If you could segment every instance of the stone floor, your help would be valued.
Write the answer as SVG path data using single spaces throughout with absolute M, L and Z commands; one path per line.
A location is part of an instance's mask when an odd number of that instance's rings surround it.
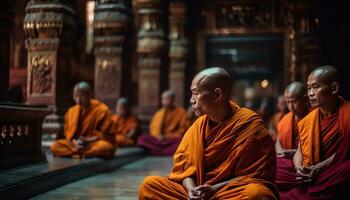
M 137 199 L 138 188 L 145 176 L 152 175 L 159 175 L 164 176 L 168 174 L 171 168 L 172 159 L 169 157 L 147 157 L 145 158 L 127 165 L 115 171 L 98 175 L 75 182 L 56 189 L 40 195 L 32 199 L 38 200 L 41 199 L 59 200 L 102 199 L 121 199 L 119 200 Z

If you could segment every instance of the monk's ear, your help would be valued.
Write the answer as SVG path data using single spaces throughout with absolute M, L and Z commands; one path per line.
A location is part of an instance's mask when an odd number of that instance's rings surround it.
M 214 89 L 215 99 L 216 101 L 220 100 L 222 98 L 223 92 L 221 88 L 216 88 Z
M 337 95 L 339 92 L 339 83 L 337 82 L 333 82 L 331 85 L 331 91 L 332 95 Z

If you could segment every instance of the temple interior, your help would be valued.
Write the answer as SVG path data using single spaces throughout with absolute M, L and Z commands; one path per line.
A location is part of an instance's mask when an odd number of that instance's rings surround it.
M 156 117 L 156 112 L 164 106 L 163 96 L 173 99 L 174 106 L 182 109 L 184 115 L 191 115 L 192 81 L 197 73 L 207 68 L 218 67 L 225 69 L 232 79 L 230 101 L 257 112 L 267 124 L 271 123 L 274 114 L 278 112 L 278 97 L 283 95 L 287 85 L 295 81 L 307 84 L 309 74 L 318 67 L 329 65 L 339 71 L 340 96 L 350 100 L 350 73 L 348 49 L 350 45 L 349 2 L 342 0 L 175 0 L 2 0 L 0 8 L 0 190 L 0 199 L 137 199 L 140 184 L 145 177 L 150 175 L 167 176 L 172 169 L 172 156 L 182 138 L 175 143 L 161 144 L 167 146 L 172 146 L 171 153 L 158 154 L 160 146 L 147 137 L 139 139 L 156 149 L 154 155 L 137 142 L 136 135 L 131 141 L 131 145 L 113 145 L 113 155 L 106 160 L 103 156 L 69 155 L 60 152 L 66 143 L 54 150 L 54 143 L 67 137 L 68 114 L 68 109 L 79 104 L 76 98 L 76 90 L 91 89 L 91 98 L 108 108 L 108 115 L 118 115 L 118 104 L 127 105 L 138 121 L 140 135 L 153 132 L 152 125 Z M 82 131 L 82 122 L 72 123 L 76 129 Z M 169 119 L 160 121 L 175 120 L 180 116 L 176 113 Z M 97 135 L 85 144 L 95 142 Z M 158 127 L 163 131 L 164 121 Z M 185 126 L 184 134 L 191 124 Z

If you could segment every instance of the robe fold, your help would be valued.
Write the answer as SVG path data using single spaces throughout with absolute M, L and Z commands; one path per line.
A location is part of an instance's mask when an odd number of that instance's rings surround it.
M 146 149 L 149 155 L 160 156 L 166 156 L 173 155 L 187 129 L 189 124 L 187 116 L 187 111 L 181 107 L 177 107 L 171 110 L 163 108 L 156 112 L 152 118 L 149 128 L 150 130 L 150 134 L 144 134 L 139 137 L 137 144 L 142 147 Z
M 296 149 L 298 144 L 298 134 L 297 123 L 294 118 L 294 114 L 291 112 L 290 112 L 284 116 L 283 117 L 277 125 L 277 136 L 281 145 L 283 148 L 284 149 Z
M 346 193 L 346 189 L 350 189 L 350 163 L 349 158 L 350 136 L 350 102 L 341 99 L 338 112 L 322 120 L 320 116 L 321 114 L 318 107 L 312 111 L 298 123 L 299 133 L 299 142 L 303 158 L 302 163 L 305 168 L 319 163 L 333 155 L 335 152 L 335 157 L 330 165 L 322 170 L 314 182 L 308 185 L 300 185 L 295 181 L 296 175 L 293 162 L 284 160 L 283 158 L 278 158 L 278 164 L 276 181 L 277 185 L 281 191 L 281 199 L 343 199 L 340 197 Z
M 129 138 L 128 135 L 130 132 L 131 131 L 138 131 L 140 126 L 139 124 L 139 120 L 134 116 L 130 116 L 127 118 L 125 118 L 119 115 L 112 116 L 115 123 L 115 129 L 114 127 L 116 138 L 116 140 L 117 146 L 122 147 L 132 146 L 136 145 L 136 138 Z
M 194 123 L 188 130 L 182 140 L 174 156 L 173 170 L 168 177 L 160 177 L 154 176 L 146 178 L 140 187 L 139 194 L 139 199 L 187 199 L 187 191 L 182 185 L 182 181 L 188 177 L 192 177 L 195 181 L 197 186 L 205 184 L 212 185 L 231 180 L 228 184 L 215 193 L 211 199 L 243 199 L 247 198 L 268 199 L 278 199 L 278 193 L 273 184 L 275 176 L 276 162 L 276 156 L 273 142 L 261 118 L 255 112 L 242 108 L 231 102 L 231 107 L 233 114 L 230 118 L 219 124 L 214 127 L 209 127 L 210 121 L 209 116 L 203 116 L 197 119 Z
M 108 107 L 104 104 L 98 100 L 92 99 L 90 102 L 90 107 L 83 114 L 81 108 L 78 104 L 72 107 L 67 111 L 65 117 L 64 134 L 65 138 L 54 141 L 51 147 L 51 150 L 54 156 L 70 156 L 78 154 L 83 154 L 80 156 L 89 157 L 97 157 L 110 158 L 114 156 L 115 149 L 116 149 L 115 145 L 114 126 L 114 122 L 111 114 Z M 82 152 L 78 152 L 76 145 L 71 141 L 80 137 L 80 136 L 89 137 L 95 136 L 99 139 L 90 143 L 86 146 Z

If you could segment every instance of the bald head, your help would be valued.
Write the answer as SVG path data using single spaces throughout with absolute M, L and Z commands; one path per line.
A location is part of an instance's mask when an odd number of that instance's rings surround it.
M 212 68 L 207 68 L 201 71 L 197 74 L 193 80 L 193 82 L 197 82 L 198 83 L 198 87 L 211 90 L 215 90 L 216 88 L 220 88 L 222 91 L 225 98 L 229 99 L 231 94 L 232 82 L 231 78 L 229 74 L 225 69 L 218 67 L 210 67 Z
M 290 83 L 286 88 L 284 92 L 286 93 L 284 94 L 292 95 L 298 98 L 301 98 L 306 96 L 307 94 L 306 86 L 303 83 L 295 81 L 295 82 Z
M 323 111 L 333 107 L 337 104 L 338 98 L 340 77 L 339 72 L 333 67 L 328 65 L 319 67 L 312 71 L 308 77 L 307 83 L 308 93 L 309 99 L 312 107 L 319 107 Z
M 88 108 L 90 105 L 91 93 L 91 89 L 90 85 L 86 82 L 79 82 L 74 86 L 73 97 L 76 103 L 82 107 L 83 108 Z
M 123 97 L 120 97 L 117 102 L 116 107 L 116 113 L 119 115 L 123 117 L 128 116 L 131 112 L 130 105 L 128 99 Z
M 340 77 L 338 70 L 334 67 L 329 65 L 324 66 L 318 67 L 311 72 L 309 76 L 313 76 L 317 77 L 320 81 L 324 81 L 326 83 L 330 84 L 334 82 L 335 82 L 339 83 Z
M 300 82 L 291 82 L 286 88 L 284 94 L 285 101 L 290 112 L 294 113 L 297 118 L 301 118 L 305 116 L 308 111 L 308 102 L 307 93 L 305 85 Z
M 174 92 L 170 90 L 167 90 L 162 93 L 162 106 L 166 108 L 171 109 L 175 107 L 175 94 Z
M 211 67 L 213 68 L 208 68 L 201 71 L 195 76 L 192 82 L 191 87 L 192 95 L 190 100 L 194 113 L 199 116 L 206 114 L 214 121 L 220 121 L 227 116 L 230 110 L 230 106 L 229 102 L 231 93 L 231 77 L 225 69 L 217 67 Z

